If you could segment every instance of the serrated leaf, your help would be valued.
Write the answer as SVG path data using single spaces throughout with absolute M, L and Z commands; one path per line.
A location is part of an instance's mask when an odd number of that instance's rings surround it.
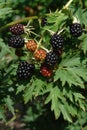
M 25 89 L 23 97 L 24 97 L 24 102 L 26 103 L 30 100 L 32 99 L 34 88 L 35 90 L 35 83 L 33 82 L 32 84 L 28 84 L 26 89 Z
M 39 94 L 42 93 L 44 85 L 45 85 L 45 82 L 40 79 L 36 79 L 35 82 L 36 83 L 35 86 L 36 86 L 34 92 L 35 90 L 35 96 L 41 95 Z
M 75 15 L 78 20 L 79 18 L 80 23 L 82 24 L 84 24 L 82 23 L 87 24 L 87 10 L 85 9 L 83 9 L 80 7 L 76 10 Z
M 5 122 L 6 121 L 4 113 L 4 109 L 0 106 L 0 119 L 1 119 Z
M 17 94 L 25 89 L 25 87 L 22 83 L 22 85 L 18 86 L 16 94 Z
M 70 121 L 68 122 L 72 122 L 72 119 L 65 105 L 62 104 L 59 106 L 63 115 L 64 119 Z
M 15 115 L 13 104 L 13 102 L 10 96 L 8 95 L 4 100 L 6 104 L 6 105 L 11 113 L 14 115 Z
M 50 13 L 50 16 L 49 14 L 47 20 L 49 24 L 48 23 L 47 29 L 49 29 L 56 32 L 57 31 L 61 29 L 62 29 L 62 28 L 66 22 L 67 17 L 68 16 L 62 13 L 60 13 L 57 11 L 53 13 Z M 50 27 L 49 25 L 50 23 Z M 46 28 L 45 27 L 45 29 L 46 29 Z
M 60 101 L 57 99 L 63 99 L 62 95 L 59 89 L 57 88 L 59 87 L 55 87 L 51 89 L 50 92 L 50 93 L 47 98 L 45 102 L 46 105 L 47 103 L 51 102 L 51 110 L 54 111 L 55 117 L 57 120 L 60 115 L 60 111 L 59 107 L 60 105 Z
M 82 39 L 81 47 L 85 55 L 87 51 L 87 35 L 85 34 L 84 33 L 83 37 L 79 38 Z
M 10 13 L 12 13 L 12 9 L 8 7 L 6 8 L 1 8 L 0 11 L 0 19 L 4 18 L 4 17 Z
M 79 66 L 81 64 L 80 61 L 80 57 L 76 56 L 70 57 L 72 56 L 65 55 L 67 56 L 63 57 L 63 59 L 61 63 L 60 62 L 60 66 L 70 67 Z
M 85 66 L 84 65 L 82 66 L 80 62 L 80 57 L 74 57 L 76 56 L 72 57 L 67 57 L 66 59 L 66 56 L 64 60 L 64 57 L 62 61 L 59 66 L 59 67 L 55 73 L 54 80 L 54 81 L 58 81 L 56 80 L 60 79 L 62 83 L 62 86 L 64 86 L 66 82 L 69 84 L 70 87 L 72 84 L 77 86 L 77 85 L 84 88 L 84 83 L 83 78 L 86 82 L 87 78 L 87 69 L 83 67 Z

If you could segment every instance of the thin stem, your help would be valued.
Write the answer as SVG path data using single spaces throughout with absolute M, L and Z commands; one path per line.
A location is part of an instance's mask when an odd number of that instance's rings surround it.
M 69 0 L 65 6 L 64 5 L 63 9 L 67 9 L 72 2 L 74 0 Z
M 74 0 L 69 0 L 66 5 L 62 8 L 63 9 L 58 12 L 62 13 L 60 12 L 64 9 L 67 9 L 69 6 L 73 1 Z
M 38 16 L 33 16 L 31 17 L 26 17 L 22 19 L 11 22 L 5 25 L 0 28 L 0 32 L 9 27 L 15 24 L 24 22 L 30 20 L 38 19 Z
M 39 47 L 43 49 L 47 52 L 49 52 L 49 50 L 43 46 L 42 45 Z
M 37 45 L 37 48 L 34 53 L 37 51 L 41 44 L 42 40 L 42 38 L 41 38 Z

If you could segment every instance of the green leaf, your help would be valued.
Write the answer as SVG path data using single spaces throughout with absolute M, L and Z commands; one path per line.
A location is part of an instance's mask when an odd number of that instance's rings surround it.
M 82 40 L 81 44 L 81 48 L 83 51 L 85 55 L 87 51 L 87 35 L 85 34 L 81 36 L 80 39 Z
M 6 8 L 4 8 L 0 9 L 0 19 L 5 18 L 5 16 L 10 14 L 11 12 L 12 14 L 12 9 L 8 7 Z
M 72 121 L 71 117 L 65 105 L 62 104 L 59 106 L 63 115 L 64 119 L 70 121 L 68 122 L 72 122 Z
M 61 61 L 60 66 L 68 67 L 72 67 L 81 65 L 80 61 L 80 57 L 79 56 L 75 56 L 71 57 L 72 56 L 65 55 L 63 58 L 62 63 Z
M 24 100 L 25 104 L 26 103 L 30 100 L 32 99 L 34 90 L 35 88 L 35 83 L 33 82 L 32 84 L 28 84 L 25 90 L 24 91 L 24 96 L 23 94 Z
M 60 79 L 62 83 L 62 86 L 64 86 L 66 82 L 69 84 L 70 87 L 72 84 L 76 86 L 78 85 L 79 86 L 83 88 L 84 88 L 84 83 L 83 78 L 86 82 L 87 78 L 87 69 L 83 67 L 85 66 L 84 65 L 82 66 L 80 62 L 80 58 L 78 57 L 70 57 L 72 58 L 68 57 L 66 58 L 65 56 L 65 59 L 63 59 L 59 66 L 59 67 L 55 73 L 54 80 L 54 81 L 58 81 L 56 80 Z
M 10 110 L 12 114 L 15 115 L 13 104 L 13 102 L 10 96 L 8 95 L 4 100 L 6 104 L 7 108 L 8 106 L 9 112 Z
M 4 113 L 4 107 L 3 109 L 0 105 L 0 119 L 1 119 L 5 122 L 6 121 Z
M 54 111 L 55 117 L 57 120 L 60 115 L 60 108 L 59 110 L 60 102 L 58 99 L 59 97 L 59 99 L 63 98 L 61 92 L 59 91 L 61 90 L 57 88 L 59 87 L 55 87 L 51 89 L 50 92 L 50 93 L 47 98 L 45 102 L 46 105 L 47 103 L 51 102 L 51 110 Z
M 60 13 L 57 11 L 53 13 L 49 13 L 51 14 L 47 17 L 48 24 L 49 23 L 47 27 L 45 27 L 46 30 L 46 28 L 56 32 L 57 31 L 61 29 L 62 29 L 62 26 L 63 28 L 66 22 L 67 17 L 68 19 L 67 15 L 63 14 L 64 13 Z M 50 25 L 50 26 L 49 27 L 49 25 Z
M 22 83 L 22 85 L 18 86 L 16 94 L 17 94 L 25 89 L 25 87 Z
M 34 92 L 35 92 L 35 96 L 37 96 L 41 94 L 42 92 L 43 94 L 44 85 L 45 87 L 45 82 L 44 81 L 40 79 L 36 79 L 35 82 L 35 87 L 36 85 Z

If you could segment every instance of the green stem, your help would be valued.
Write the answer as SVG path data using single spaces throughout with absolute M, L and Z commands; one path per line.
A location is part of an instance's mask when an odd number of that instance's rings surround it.
M 47 52 L 48 54 L 49 50 L 48 49 L 41 45 L 40 48 L 41 48 Z
M 38 19 L 38 16 L 30 16 L 32 17 L 27 17 L 14 21 L 9 23 L 5 25 L 0 28 L 0 32 L 1 32 L 7 28 L 15 24 L 24 22 L 30 20 Z
M 69 6 L 73 1 L 74 0 L 69 0 L 66 4 L 62 9 L 62 10 L 58 11 L 61 13 L 62 11 L 63 9 L 67 9 Z
M 73 1 L 74 0 L 69 0 L 65 6 L 64 5 L 63 9 L 67 9 L 69 6 Z

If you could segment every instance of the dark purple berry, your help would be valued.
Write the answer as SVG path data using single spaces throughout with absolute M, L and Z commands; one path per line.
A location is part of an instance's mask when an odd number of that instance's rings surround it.
M 13 36 L 11 36 L 9 40 L 8 45 L 14 48 L 20 48 L 24 46 L 24 39 L 19 35 L 15 36 L 14 34 Z
M 57 59 L 58 59 L 56 54 L 54 52 L 50 51 L 51 52 L 47 53 L 45 60 L 45 63 L 49 66 L 53 66 L 57 63 Z
M 64 40 L 62 36 L 58 34 L 54 34 L 51 38 L 50 40 L 50 44 L 51 44 L 54 51 L 57 51 L 63 48 L 63 46 Z
M 9 30 L 10 30 L 11 33 L 16 35 L 20 35 L 24 33 L 24 28 L 22 24 L 16 24 L 12 26 L 11 26 Z
M 70 25 L 70 32 L 72 36 L 77 37 L 81 36 L 82 34 L 82 27 L 80 23 L 74 23 Z
M 25 79 L 31 78 L 32 74 L 33 75 L 35 67 L 34 64 L 30 64 L 25 61 L 22 61 L 19 65 L 17 70 L 17 74 L 18 78 Z

